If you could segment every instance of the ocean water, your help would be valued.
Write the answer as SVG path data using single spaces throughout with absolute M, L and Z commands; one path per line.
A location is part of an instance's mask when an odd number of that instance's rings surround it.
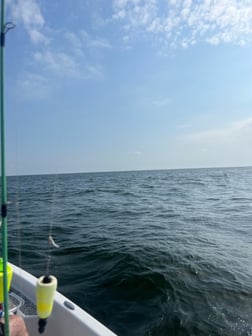
M 37 276 L 44 274 L 47 270 L 58 277 L 60 291 L 74 301 L 120 336 L 175 336 L 196 335 L 229 336 L 252 335 L 252 168 L 173 170 L 53 175 L 8 177 L 9 221 L 9 259 Z M 48 249 L 48 236 L 51 232 L 60 249 Z

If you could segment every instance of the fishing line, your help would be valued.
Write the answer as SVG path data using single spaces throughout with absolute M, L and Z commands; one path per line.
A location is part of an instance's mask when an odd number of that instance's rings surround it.
M 18 265 L 21 269 L 22 267 L 22 224 L 20 218 L 20 200 L 19 195 L 20 187 L 19 180 L 19 176 L 16 176 L 16 189 L 15 198 L 16 216 L 16 222 L 18 230 Z
M 12 137 L 14 145 L 13 162 L 14 160 L 13 167 L 13 175 L 15 175 L 15 183 L 13 183 L 13 187 L 15 191 L 14 201 L 15 207 L 15 222 L 17 229 L 17 238 L 18 260 L 18 266 L 22 269 L 22 225 L 20 213 L 20 194 L 21 196 L 20 187 L 20 176 L 21 170 L 20 172 L 19 166 L 20 140 L 19 131 L 20 133 L 20 124 L 18 121 L 19 109 L 16 97 L 12 100 L 14 101 L 13 106 L 10 110 L 12 111 L 13 115 L 13 121 L 12 126 L 13 128 Z M 15 69 L 17 74 L 19 72 Z
M 47 259 L 46 270 L 45 274 L 48 276 L 50 275 L 51 259 L 52 249 L 55 248 L 59 248 L 59 245 L 55 243 L 53 236 L 53 235 L 54 215 L 56 206 L 55 205 L 56 188 L 57 184 L 57 175 L 54 176 L 56 176 L 54 180 L 53 187 L 52 199 L 51 206 L 50 223 L 48 233 L 48 242 Z

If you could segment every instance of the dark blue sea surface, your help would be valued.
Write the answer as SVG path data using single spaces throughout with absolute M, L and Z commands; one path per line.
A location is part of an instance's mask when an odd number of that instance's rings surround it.
M 196 335 L 229 336 L 252 335 L 252 168 L 171 170 L 51 175 L 8 177 L 9 195 L 9 259 L 37 276 L 45 273 L 49 264 L 50 272 L 58 277 L 60 291 L 121 336 L 177 336 Z M 60 248 L 49 250 L 48 237 L 51 232 Z

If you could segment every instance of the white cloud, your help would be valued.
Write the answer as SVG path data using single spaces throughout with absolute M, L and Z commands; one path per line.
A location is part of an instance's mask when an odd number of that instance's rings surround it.
M 14 21 L 18 23 L 18 22 L 22 22 L 32 41 L 32 42 L 36 44 L 40 42 L 47 42 L 48 40 L 44 34 L 43 35 L 43 30 L 45 22 L 44 18 L 42 14 L 39 6 L 35 0 L 16 0 L 11 2 L 10 3 L 11 13 Z
M 113 16 L 114 19 L 122 19 L 126 17 L 126 11 L 124 10 L 118 10 Z
M 102 66 L 94 64 L 95 62 L 89 54 L 89 57 L 83 53 L 89 47 L 103 49 L 110 48 L 111 46 L 108 41 L 100 38 L 93 38 L 87 33 L 82 32 L 76 33 L 72 32 L 62 33 L 62 31 L 56 31 L 47 26 L 38 3 L 34 0 L 9 0 L 9 7 L 14 22 L 19 22 L 23 23 L 25 29 L 34 45 L 35 51 L 27 63 L 29 68 L 26 75 L 22 87 L 22 91 L 29 87 L 29 83 L 36 82 L 35 86 L 43 87 L 43 83 L 42 79 L 50 75 L 50 83 L 64 77 L 75 79 L 97 78 L 99 79 L 103 77 L 102 72 Z M 33 78 L 31 74 L 37 73 Z M 46 30 L 47 36 L 43 35 Z M 39 64 L 39 71 L 37 67 Z
M 172 0 L 168 1 L 148 0 L 137 1 L 131 0 L 114 0 L 113 5 L 113 19 L 122 23 L 125 30 L 131 31 L 133 36 L 138 32 L 142 32 L 155 35 L 163 43 L 168 43 L 169 47 L 187 47 L 198 42 L 206 42 L 215 45 L 222 43 L 232 43 L 240 45 L 244 45 L 252 41 L 252 4 L 251 0 L 195 0 Z
M 33 73 L 27 72 L 22 74 L 16 83 L 16 91 L 17 89 L 16 97 L 21 100 L 42 100 L 51 96 L 52 92 L 53 92 L 51 83 L 49 83 L 49 79 L 44 76 L 38 73 Z
M 116 0 L 113 5 L 114 11 L 113 18 L 118 20 L 125 19 L 128 23 L 128 28 L 133 29 L 139 27 L 148 27 L 157 15 L 156 10 L 157 12 L 157 6 L 155 0 L 143 1 L 140 4 L 140 1 L 132 0 L 123 1 L 121 0 Z
M 252 118 L 248 118 L 248 119 L 235 122 L 227 125 L 221 128 L 211 129 L 182 136 L 175 141 L 174 142 L 174 153 L 176 153 L 174 161 L 178 162 L 178 166 L 185 166 L 186 164 L 193 167 L 200 166 L 223 166 L 252 165 Z
M 80 72 L 79 65 L 75 58 L 74 57 L 63 52 L 57 51 L 52 51 L 48 50 L 37 52 L 34 55 L 34 60 L 47 70 L 54 73 L 56 75 L 62 77 L 60 76 L 74 77 L 78 77 L 80 76 Z
M 100 65 L 87 65 L 86 68 L 86 78 L 90 78 L 103 79 L 103 75 L 102 68 Z
M 96 48 L 111 48 L 111 44 L 107 41 L 103 39 L 94 39 L 90 41 L 90 46 Z
M 104 49 L 110 48 L 112 47 L 110 43 L 105 39 L 99 38 L 94 38 L 86 31 L 81 29 L 80 36 L 86 47 L 87 46 L 89 48 L 102 48 L 100 49 L 106 48 Z
M 34 58 L 40 66 L 39 70 L 34 73 L 32 69 L 20 74 L 16 82 L 16 96 L 19 100 L 38 101 L 50 98 L 58 92 L 61 86 L 61 80 L 68 78 L 76 80 L 91 78 L 94 79 L 99 79 L 103 78 L 102 70 L 99 66 L 85 65 L 80 66 L 73 61 L 69 56 L 63 53 L 58 53 L 54 54 L 48 51 L 44 53 L 35 53 Z
M 228 125 L 225 127 L 216 129 L 212 129 L 192 134 L 188 135 L 187 139 L 193 142 L 203 143 L 211 145 L 217 143 L 219 144 L 224 143 L 237 143 L 237 141 L 242 142 L 240 141 L 246 142 L 250 145 L 252 145 L 252 118 L 249 119 L 238 121 Z
M 71 48 L 76 55 L 79 56 L 83 56 L 83 45 L 81 40 L 78 35 L 72 32 L 67 32 L 65 35 L 66 40 L 71 44 Z
M 33 55 L 33 60 L 35 64 L 39 64 L 41 71 L 45 71 L 59 78 L 65 77 L 75 79 L 86 79 L 88 78 L 99 79 L 103 78 L 102 67 L 100 64 L 96 64 L 92 56 L 83 53 L 87 49 L 84 41 L 83 40 L 83 32 L 78 33 L 68 32 L 58 37 L 58 41 L 61 48 L 57 47 L 56 45 L 48 46 L 42 50 L 36 51 Z M 98 40 L 94 40 L 86 33 L 89 38 L 89 43 L 98 44 L 94 47 L 103 48 L 108 48 L 105 41 Z
M 36 44 L 41 43 L 39 42 L 44 43 L 48 43 L 48 40 L 42 33 L 35 29 L 30 29 L 29 32 L 30 37 L 32 41 Z

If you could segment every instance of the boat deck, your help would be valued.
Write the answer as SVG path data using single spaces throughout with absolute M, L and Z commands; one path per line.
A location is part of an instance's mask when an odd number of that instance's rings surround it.
M 20 292 L 12 288 L 11 287 L 9 298 L 9 309 L 10 313 L 15 313 L 18 311 L 24 316 L 36 316 L 36 307 L 34 303 L 32 302 Z

